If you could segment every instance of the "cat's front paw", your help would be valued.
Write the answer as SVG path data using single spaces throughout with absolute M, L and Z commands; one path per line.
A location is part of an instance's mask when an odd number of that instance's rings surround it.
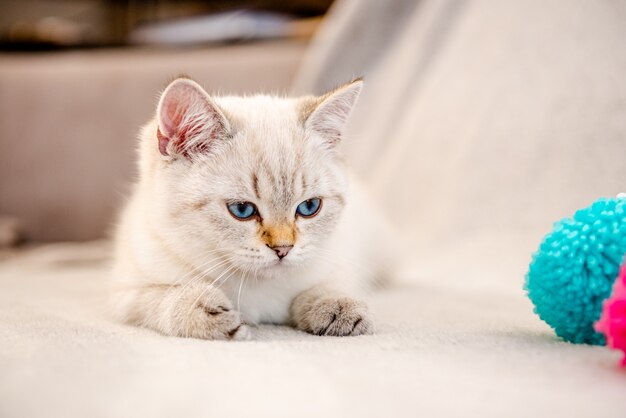
M 305 295 L 301 300 L 296 299 L 292 307 L 292 313 L 294 322 L 297 328 L 316 335 L 339 336 L 353 336 L 365 334 L 371 334 L 373 331 L 373 325 L 368 312 L 367 306 L 364 302 L 346 297 L 335 298 L 331 297 L 323 297 L 308 301 Z
M 240 313 L 232 308 L 231 302 L 218 288 L 198 288 L 190 289 L 176 302 L 176 308 L 172 314 L 173 334 L 180 336 L 205 339 L 246 339 L 248 335 L 248 330 L 246 325 L 242 323 Z

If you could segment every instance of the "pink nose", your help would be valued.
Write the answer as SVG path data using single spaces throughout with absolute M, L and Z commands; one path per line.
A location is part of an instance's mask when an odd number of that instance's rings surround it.
M 281 259 L 285 257 L 293 247 L 293 245 L 290 245 L 286 246 L 280 246 L 270 247 L 271 249 L 275 251 L 279 259 Z

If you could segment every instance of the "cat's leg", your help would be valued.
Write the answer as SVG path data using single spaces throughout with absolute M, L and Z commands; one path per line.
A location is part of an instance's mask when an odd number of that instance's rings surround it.
M 240 313 L 234 310 L 230 301 L 222 291 L 206 284 L 178 285 L 152 284 L 129 289 L 119 290 L 113 294 L 117 299 L 116 304 L 123 320 L 128 323 L 156 330 L 166 335 L 207 339 L 241 339 L 246 338 L 248 332 L 241 320 Z
M 325 285 L 319 285 L 299 294 L 292 302 L 290 309 L 291 320 L 295 327 L 301 330 L 318 335 L 341 336 L 369 334 L 373 333 L 373 324 L 370 318 L 367 306 L 363 301 L 347 296 L 343 293 Z

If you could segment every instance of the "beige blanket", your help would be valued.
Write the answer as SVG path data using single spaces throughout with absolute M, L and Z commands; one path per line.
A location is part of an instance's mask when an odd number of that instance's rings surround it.
M 521 288 L 531 254 L 552 222 L 601 196 L 610 196 L 626 189 L 626 47 L 626 3 L 608 0 L 392 1 L 342 0 L 337 5 L 307 59 L 296 88 L 317 91 L 364 72 L 368 84 L 351 126 L 348 147 L 352 163 L 367 181 L 383 207 L 406 236 L 411 256 L 401 275 L 404 283 L 372 296 L 378 332 L 374 335 L 354 338 L 316 338 L 287 328 L 264 326 L 254 329 L 252 341 L 230 343 L 171 338 L 110 322 L 104 304 L 106 244 L 60 245 L 29 250 L 6 257 L 0 265 L 0 417 L 52 416 L 315 417 L 475 416 L 626 417 L 626 374 L 617 368 L 618 354 L 605 348 L 562 343 L 535 315 Z
M 351 338 L 316 337 L 284 327 L 264 326 L 253 329 L 253 340 L 241 342 L 217 342 L 164 337 L 150 331 L 117 324 L 109 319 L 105 306 L 107 245 L 98 242 L 91 244 L 58 244 L 14 254 L 0 265 L 0 414 L 3 418 L 34 417 L 318 417 L 475 416 L 624 417 L 626 375 L 616 370 L 617 354 L 600 347 L 576 346 L 560 342 L 532 315 L 530 304 L 519 294 L 472 293 L 431 286 L 401 286 L 376 293 L 371 302 L 376 315 L 377 334 Z

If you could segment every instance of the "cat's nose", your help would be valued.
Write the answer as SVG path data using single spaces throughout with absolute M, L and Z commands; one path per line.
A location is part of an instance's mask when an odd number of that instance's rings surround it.
M 279 246 L 269 247 L 276 252 L 277 256 L 281 259 L 285 257 L 293 247 L 293 245 L 290 245 L 286 246 Z

